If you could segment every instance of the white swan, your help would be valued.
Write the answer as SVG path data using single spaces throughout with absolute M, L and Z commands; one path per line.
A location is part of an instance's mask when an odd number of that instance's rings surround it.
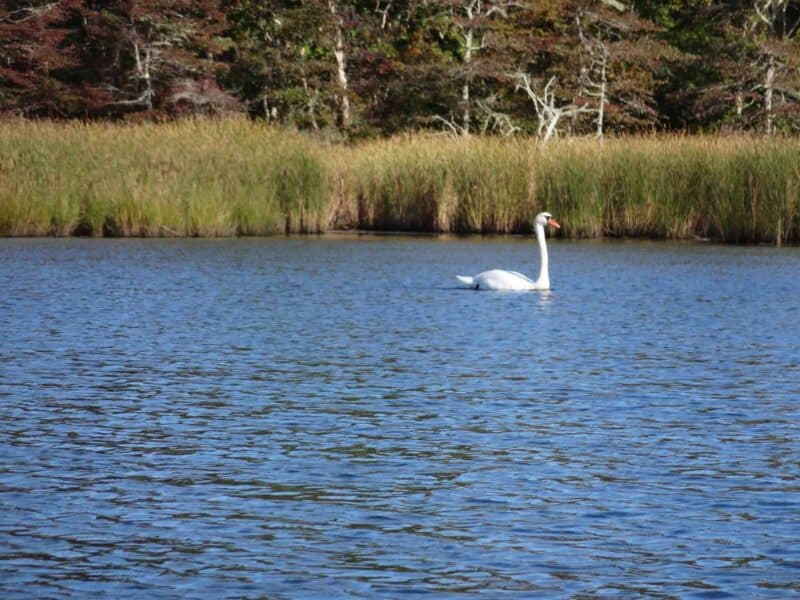
M 537 215 L 534 222 L 536 235 L 540 251 L 541 260 L 539 277 L 534 281 L 522 274 L 515 271 L 509 271 L 497 269 L 485 271 L 473 277 L 457 275 L 458 281 L 474 289 L 483 290 L 550 290 L 548 263 L 548 254 L 545 237 L 545 224 L 560 229 L 559 223 L 555 221 L 550 213 L 542 212 Z

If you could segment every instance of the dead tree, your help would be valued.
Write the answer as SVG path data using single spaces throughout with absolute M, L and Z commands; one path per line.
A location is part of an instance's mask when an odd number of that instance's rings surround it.
M 489 20 L 495 16 L 508 17 L 508 9 L 519 4 L 513 0 L 449 0 L 449 7 L 451 16 L 461 38 L 461 44 L 463 48 L 461 59 L 464 66 L 464 79 L 461 92 L 461 125 L 457 124 L 453 119 L 446 119 L 440 116 L 434 118 L 442 123 L 452 132 L 465 137 L 469 135 L 472 118 L 471 110 L 473 103 L 471 91 L 473 72 L 473 61 L 477 53 L 488 48 L 487 33 Z
M 579 95 L 595 99 L 597 104 L 596 113 L 596 134 L 599 139 L 604 138 L 604 122 L 606 105 L 608 101 L 608 78 L 609 56 L 608 46 L 601 38 L 590 35 L 584 30 L 582 17 L 583 13 L 579 10 L 576 15 L 576 21 L 579 40 L 584 51 L 588 58 L 588 64 L 582 65 L 579 78 L 579 82 L 581 87 Z
M 557 80 L 555 76 L 551 77 L 542 89 L 541 93 L 537 91 L 527 73 L 519 73 L 516 75 L 517 81 L 515 90 L 525 92 L 534 105 L 538 121 L 537 138 L 545 145 L 556 133 L 560 121 L 565 118 L 571 118 L 580 114 L 594 112 L 594 109 L 573 103 L 557 106 L 556 87 Z
M 774 131 L 776 111 L 776 95 L 780 95 L 779 100 L 782 105 L 794 98 L 797 90 L 782 90 L 780 82 L 786 80 L 788 74 L 793 70 L 792 61 L 787 54 L 790 39 L 794 37 L 800 26 L 800 16 L 791 21 L 789 8 L 799 3 L 790 0 L 755 0 L 750 18 L 745 27 L 745 37 L 756 42 L 758 49 L 755 58 L 750 64 L 750 68 L 759 75 L 758 82 L 752 90 L 760 94 L 762 101 L 764 134 L 771 135 Z

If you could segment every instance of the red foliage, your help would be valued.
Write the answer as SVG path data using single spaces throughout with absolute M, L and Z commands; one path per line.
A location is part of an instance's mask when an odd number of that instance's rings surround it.
M 211 82 L 221 66 L 212 62 L 215 39 L 226 26 L 225 16 L 216 0 L 112 0 L 105 2 L 97 0 L 34 0 L 33 2 L 6 1 L 0 7 L 0 112 L 30 116 L 65 117 L 118 117 L 128 113 L 172 108 L 169 101 L 170 90 L 176 81 L 199 77 Z

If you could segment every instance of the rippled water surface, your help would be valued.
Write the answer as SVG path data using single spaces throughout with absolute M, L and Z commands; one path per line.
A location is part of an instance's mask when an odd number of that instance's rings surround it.
M 461 290 L 453 276 L 501 266 L 536 275 L 536 248 L 531 239 L 333 238 L 215 241 L 0 240 L 0 597 L 247 598 L 399 597 L 429 594 L 496 597 L 792 597 L 800 591 L 800 250 L 636 243 L 551 243 L 551 292 L 504 293 Z

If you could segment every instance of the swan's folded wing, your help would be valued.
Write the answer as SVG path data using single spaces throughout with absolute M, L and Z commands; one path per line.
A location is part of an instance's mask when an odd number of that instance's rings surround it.
M 518 272 L 514 271 L 510 271 L 508 272 L 532 284 L 536 283 L 528 277 Z

